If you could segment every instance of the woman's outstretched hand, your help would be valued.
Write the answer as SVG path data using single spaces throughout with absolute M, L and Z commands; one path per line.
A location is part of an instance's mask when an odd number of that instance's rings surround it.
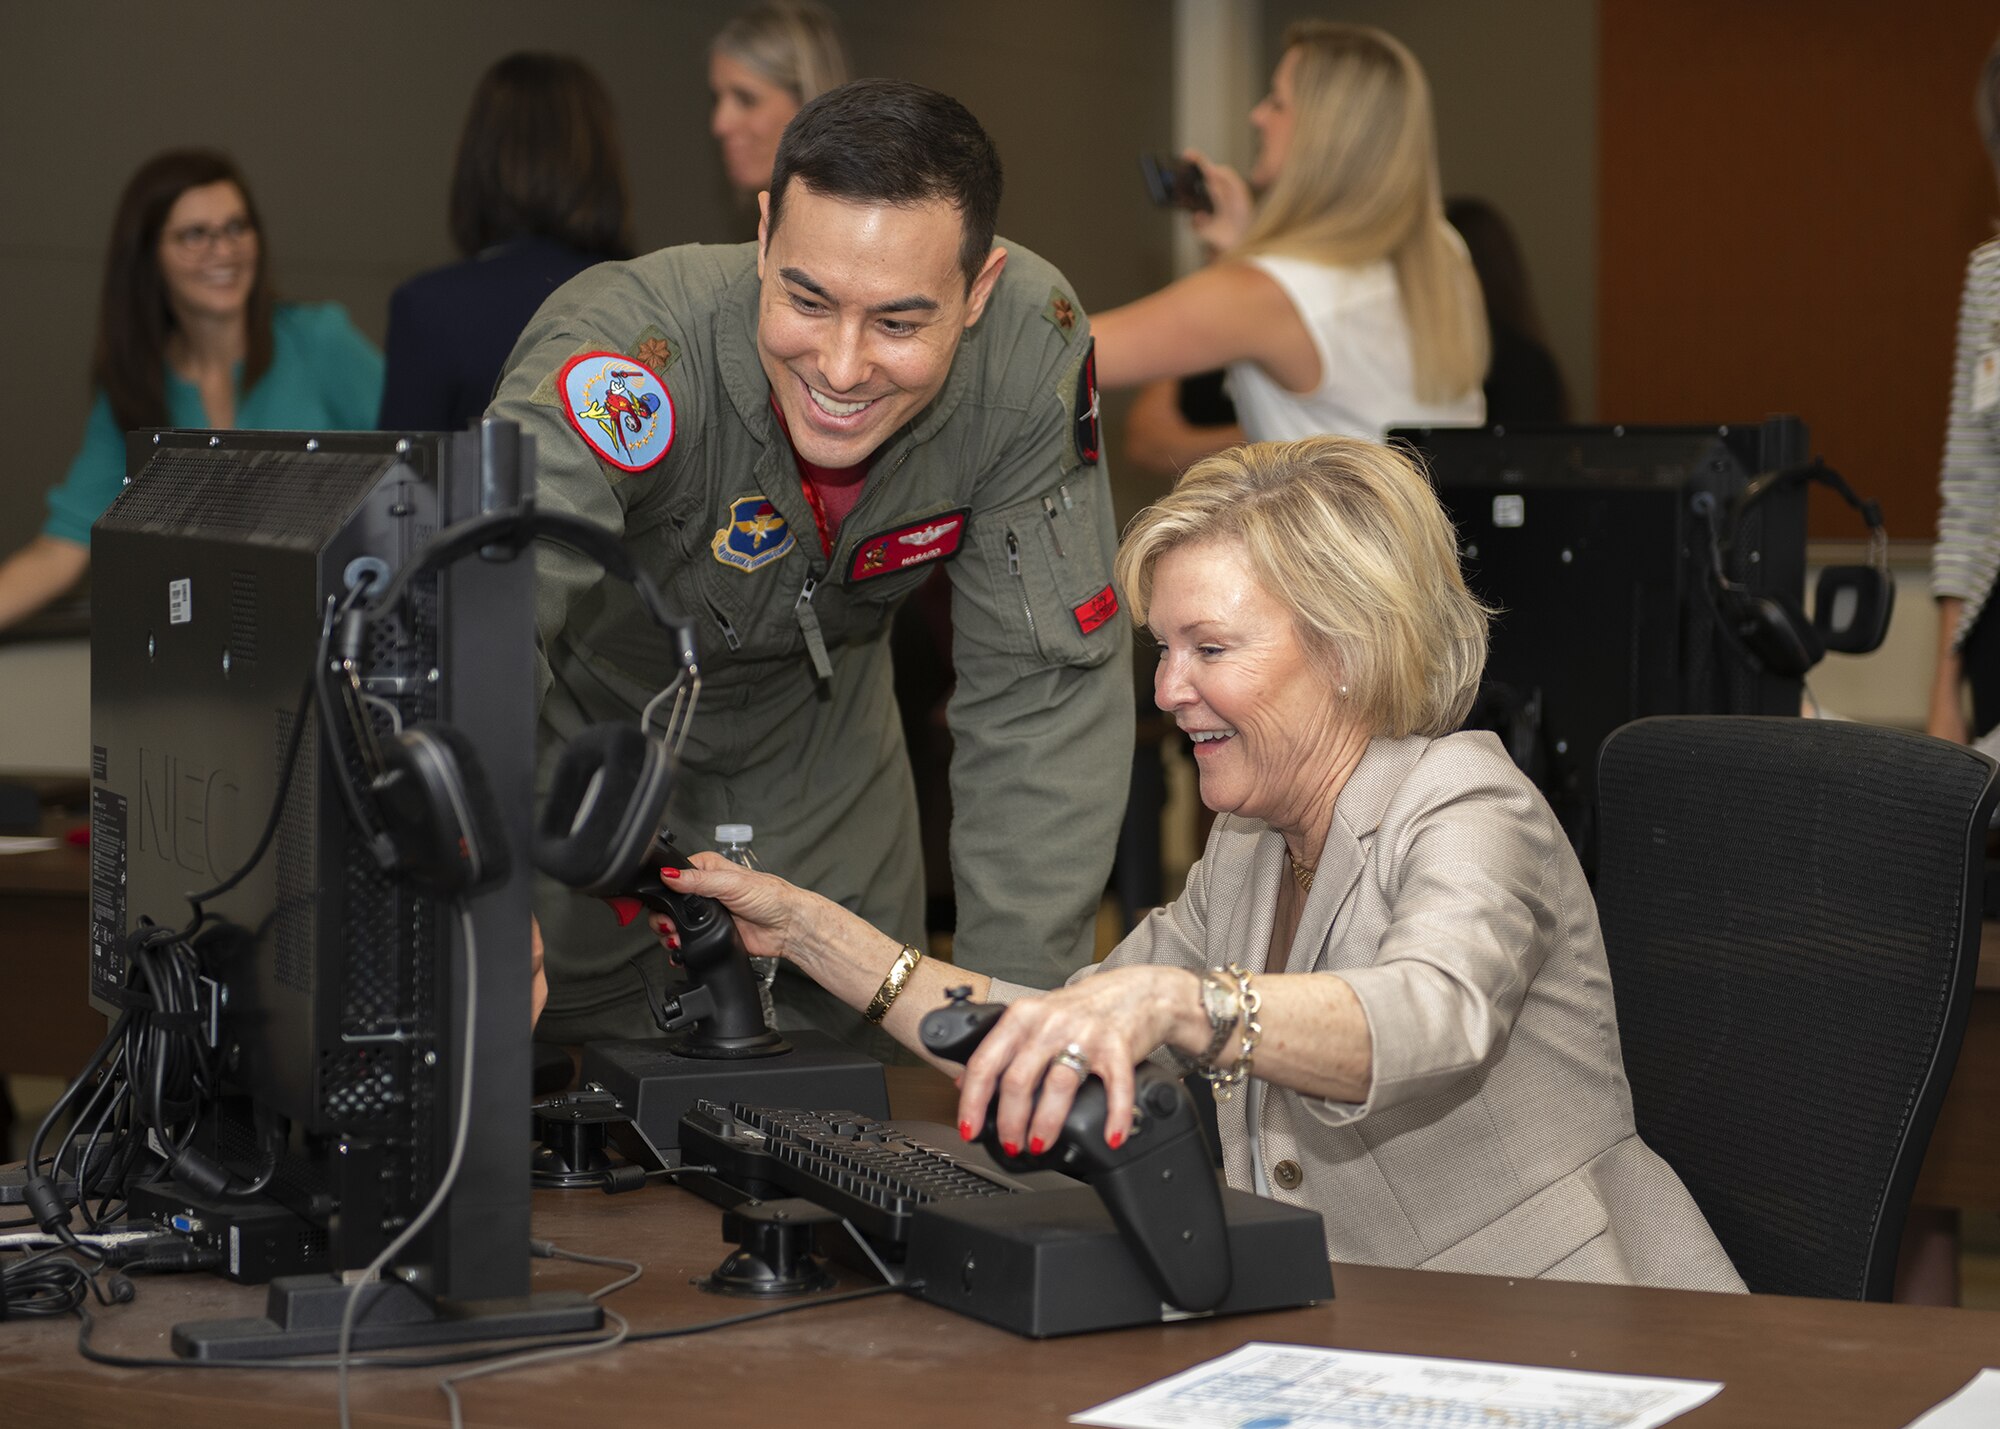
M 1013 1003 L 970 1058 L 960 1083 L 960 1133 L 976 1134 L 997 1097 L 996 1131 L 1004 1149 L 1040 1154 L 1055 1144 L 1084 1076 L 1095 1073 L 1103 1080 L 1108 1101 L 1103 1139 L 1115 1150 L 1130 1131 L 1134 1101 L 1134 1064 L 1177 1036 L 1187 1037 L 1190 1016 L 1207 1025 L 1200 1008 L 1200 978 L 1185 968 L 1138 965 L 1099 971 L 1068 987 Z M 1088 1066 L 1084 1073 L 1058 1058 L 1074 1046 Z

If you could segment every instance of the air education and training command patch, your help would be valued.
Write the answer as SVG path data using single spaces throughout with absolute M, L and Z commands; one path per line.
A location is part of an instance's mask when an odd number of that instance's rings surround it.
M 867 537 L 855 549 L 848 576 L 849 584 L 905 570 L 918 565 L 950 560 L 961 547 L 970 508 L 961 508 Z
M 715 533 L 710 550 L 717 561 L 744 572 L 754 571 L 781 558 L 794 548 L 795 540 L 788 523 L 763 494 L 737 498 L 730 505 L 726 523 Z
M 566 420 L 598 457 L 623 471 L 637 473 L 652 467 L 667 454 L 674 438 L 674 410 L 671 396 L 662 380 L 646 364 L 618 353 L 594 351 L 572 357 L 561 370 L 556 383 Z

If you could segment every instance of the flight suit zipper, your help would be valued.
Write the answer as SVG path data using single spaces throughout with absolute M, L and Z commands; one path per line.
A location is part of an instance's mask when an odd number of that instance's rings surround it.
M 811 604 L 819 583 L 809 572 L 794 605 L 795 617 L 804 637 L 816 677 L 822 681 L 830 681 L 834 675 L 820 624 Z
M 740 651 L 743 646 L 740 638 L 728 619 L 717 605 L 704 597 L 704 602 L 721 630 L 728 648 L 733 652 Z
M 1022 573 L 1018 539 L 1015 531 L 1010 526 L 1006 535 L 1007 562 L 1009 572 L 1021 585 L 1020 596 L 1030 636 L 1039 644 L 1031 603 L 1028 599 Z

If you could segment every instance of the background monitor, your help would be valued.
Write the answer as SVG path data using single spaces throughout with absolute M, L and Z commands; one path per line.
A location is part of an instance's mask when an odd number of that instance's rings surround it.
M 1733 505 L 1753 476 L 1805 462 L 1809 443 L 1803 422 L 1783 416 L 1748 426 L 1572 426 L 1517 429 L 1402 429 L 1389 435 L 1415 447 L 1457 528 L 1467 583 L 1496 613 L 1481 698 L 1468 725 L 1500 732 L 1513 758 L 1542 788 L 1589 866 L 1593 851 L 1596 753 L 1612 729 L 1642 716 L 1679 713 L 1798 714 L 1803 689 L 1798 676 L 1771 673 L 1719 617 L 1716 565 L 1744 592 L 1802 598 L 1805 572 L 1805 493 L 1800 487 L 1772 493 L 1735 520 Z

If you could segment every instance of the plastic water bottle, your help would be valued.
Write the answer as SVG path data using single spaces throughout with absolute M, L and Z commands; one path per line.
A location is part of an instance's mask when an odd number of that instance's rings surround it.
M 761 866 L 751 846 L 754 830 L 750 824 L 732 823 L 719 825 L 715 829 L 714 840 L 719 852 L 726 858 L 748 869 L 761 871 Z M 753 956 L 749 961 L 757 981 L 761 1009 L 766 1027 L 775 1028 L 776 1024 L 773 985 L 779 959 Z

